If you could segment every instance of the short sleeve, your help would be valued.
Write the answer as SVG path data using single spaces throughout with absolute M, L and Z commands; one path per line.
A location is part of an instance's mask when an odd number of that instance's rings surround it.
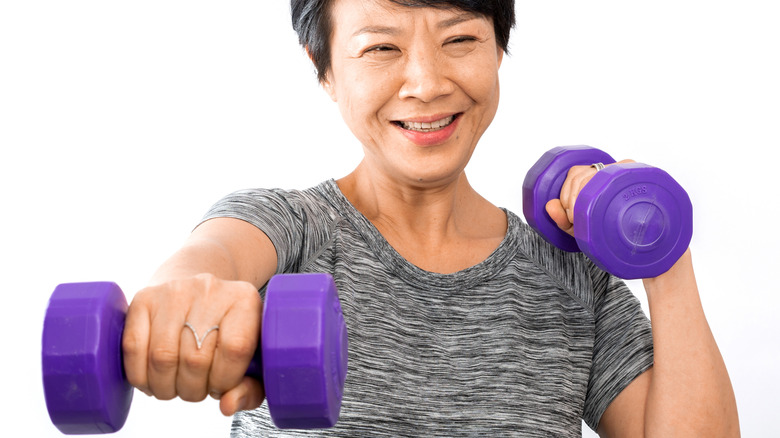
M 291 203 L 287 192 L 281 190 L 267 189 L 252 189 L 235 192 L 223 198 L 211 207 L 203 218 L 202 222 L 215 218 L 233 218 L 243 220 L 255 226 L 267 235 L 276 249 L 278 262 L 277 273 L 294 272 L 301 258 L 300 250 L 304 231 L 301 211 Z
M 595 334 L 591 372 L 587 392 L 583 418 L 590 428 L 596 430 L 602 415 L 612 401 L 637 377 L 653 365 L 653 350 L 651 326 L 637 299 L 623 281 L 593 267 L 591 274 L 593 278 L 595 297 Z

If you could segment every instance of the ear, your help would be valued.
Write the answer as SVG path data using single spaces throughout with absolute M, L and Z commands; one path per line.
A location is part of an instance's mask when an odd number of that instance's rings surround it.
M 323 88 L 333 101 L 336 103 L 337 99 L 330 72 L 326 73 L 325 77 L 319 82 Z M 316 70 L 316 64 L 314 61 L 313 56 L 308 46 L 305 49 L 307 55 L 314 65 Z
M 338 102 L 336 90 L 332 77 L 332 75 L 329 71 L 325 76 L 320 82 L 321 85 L 328 95 L 329 95 L 333 102 Z
M 498 67 L 500 68 L 505 52 L 504 51 L 502 48 L 498 47 L 497 55 Z

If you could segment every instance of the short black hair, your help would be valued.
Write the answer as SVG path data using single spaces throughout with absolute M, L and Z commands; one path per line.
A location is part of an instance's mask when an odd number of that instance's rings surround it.
M 291 0 L 291 15 L 293 28 L 297 32 L 300 44 L 307 50 L 315 66 L 319 81 L 323 81 L 331 65 L 330 37 L 332 32 L 332 23 L 329 16 L 332 0 Z M 453 8 L 472 13 L 492 19 L 497 42 L 504 52 L 508 52 L 509 39 L 511 30 L 515 24 L 515 15 L 514 0 L 388 0 L 397 4 L 410 7 L 431 7 L 443 9 Z

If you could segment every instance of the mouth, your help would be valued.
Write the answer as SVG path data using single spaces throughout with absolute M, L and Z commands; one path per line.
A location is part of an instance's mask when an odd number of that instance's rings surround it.
M 462 113 L 451 115 L 440 119 L 429 122 L 411 121 L 393 121 L 393 123 L 405 130 L 426 133 L 433 132 L 441 130 L 451 125 Z

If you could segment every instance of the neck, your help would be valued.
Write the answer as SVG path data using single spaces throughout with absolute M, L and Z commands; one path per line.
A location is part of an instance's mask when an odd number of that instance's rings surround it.
M 473 265 L 481 261 L 494 250 L 506 234 L 506 214 L 481 197 L 470 185 L 464 172 L 449 181 L 438 184 L 404 184 L 386 177 L 379 172 L 372 172 L 359 166 L 355 171 L 338 181 L 341 191 L 347 198 L 379 231 L 396 250 L 409 261 L 424 269 L 439 272 L 453 272 Z
M 349 201 L 364 215 L 379 228 L 391 228 L 403 234 L 414 233 L 428 236 L 445 234 L 462 219 L 463 214 L 474 204 L 484 200 L 471 187 L 464 172 L 450 181 L 435 184 L 417 183 L 402 183 L 360 166 L 355 171 L 338 181 L 338 185 Z

